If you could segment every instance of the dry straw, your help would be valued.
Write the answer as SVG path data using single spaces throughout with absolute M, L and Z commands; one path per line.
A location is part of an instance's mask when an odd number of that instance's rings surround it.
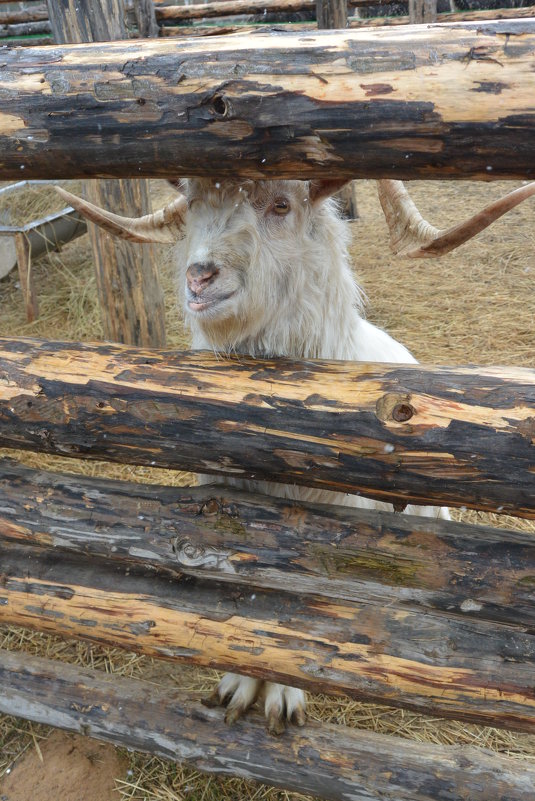
M 360 220 L 353 224 L 353 255 L 356 271 L 369 297 L 369 317 L 408 345 L 422 362 L 449 364 L 509 364 L 533 366 L 535 355 L 535 200 L 530 200 L 473 241 L 440 260 L 410 262 L 393 258 L 388 251 L 386 229 L 372 181 L 357 183 Z M 24 335 L 80 340 L 98 339 L 101 334 L 90 250 L 86 236 L 34 264 L 41 314 L 37 322 L 27 325 L 15 272 L 0 282 L 0 335 Z M 338 698 L 316 696 L 310 699 L 310 717 L 433 743 L 478 745 L 523 759 L 535 760 L 535 737 L 457 722 L 439 720 L 400 710 Z M 116 779 L 121 799 L 171 801 L 281 801 L 305 797 L 249 784 L 240 780 L 208 778 L 195 771 L 139 754 L 129 754 L 129 774 Z M 171 683 L 206 693 L 215 684 L 215 672 L 161 663 L 116 649 L 108 649 L 13 628 L 0 630 L 0 647 L 20 650 L 128 676 L 138 676 L 157 683 Z M 414 183 L 410 189 L 424 216 L 441 227 L 458 221 L 513 187 L 509 183 L 479 184 L 467 182 L 428 183 Z M 31 466 L 146 482 L 186 485 L 192 477 L 179 472 L 65 459 L 21 452 L 17 457 Z M 37 748 L 47 734 L 47 728 L 0 716 L 0 777 L 28 748 Z M 168 344 L 174 348 L 188 345 L 176 308 L 170 253 L 161 250 L 161 275 L 166 297 Z M 27 222 L 60 207 L 48 188 L 27 192 L 11 212 L 17 222 Z M 468 512 L 455 514 L 465 520 L 520 529 L 535 534 L 535 522 Z M 154 182 L 155 206 L 163 205 L 168 191 L 164 183 Z

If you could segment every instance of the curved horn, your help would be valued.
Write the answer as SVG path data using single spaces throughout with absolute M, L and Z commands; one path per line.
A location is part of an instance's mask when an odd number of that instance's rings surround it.
M 162 209 L 154 213 L 137 218 L 124 217 L 102 209 L 89 202 L 74 195 L 57 185 L 55 190 L 72 206 L 90 221 L 101 227 L 113 235 L 129 241 L 143 243 L 159 243 L 174 244 L 180 236 L 187 204 L 186 198 L 182 195 Z
M 390 233 L 390 247 L 396 255 L 414 258 L 436 257 L 446 254 L 467 241 L 526 199 L 535 194 L 535 181 L 511 192 L 487 206 L 481 211 L 466 221 L 448 229 L 439 230 L 423 219 L 402 182 L 394 180 L 378 180 L 379 197 Z

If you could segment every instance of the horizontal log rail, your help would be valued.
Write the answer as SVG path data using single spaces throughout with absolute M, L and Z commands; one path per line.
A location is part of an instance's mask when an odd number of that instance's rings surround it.
M 156 17 L 159 22 L 216 17 L 231 15 L 282 12 L 292 13 L 316 8 L 316 0 L 215 0 L 215 2 L 201 3 L 194 3 L 186 6 L 182 5 L 156 6 Z M 348 6 L 354 7 L 394 3 L 396 0 L 348 0 Z
M 521 627 L 409 610 L 362 601 L 356 603 L 274 589 L 270 590 L 189 577 L 175 577 L 104 560 L 3 542 L 0 580 L 0 623 L 88 640 L 173 661 L 183 661 L 247 674 L 318 692 L 339 693 L 432 714 L 535 734 L 535 696 L 532 688 L 535 665 L 535 638 Z
M 29 22 L 35 22 L 48 20 L 48 13 L 46 4 L 41 4 L 39 5 L 17 10 L 0 11 L 0 25 L 9 24 L 13 24 Z
M 46 19 L 44 21 L 17 23 L 19 24 L 0 24 L 0 38 L 4 38 L 28 36 L 45 33 L 50 33 L 51 29 L 50 22 Z
M 444 798 L 443 791 L 447 786 L 449 799 L 467 797 L 472 801 L 527 801 L 535 783 L 535 766 L 475 747 L 430 745 L 341 726 L 308 722 L 305 729 L 289 729 L 281 740 L 266 734 L 263 719 L 251 713 L 246 721 L 229 728 L 223 721 L 221 711 L 205 708 L 193 694 L 139 680 L 128 679 L 28 655 L 0 652 L 0 711 L 84 734 L 138 751 L 144 751 L 166 759 L 184 762 L 203 772 L 236 776 L 335 801 L 353 801 L 356 797 L 370 801 L 431 801 Z
M 0 460 L 0 539 L 113 560 L 147 569 L 181 573 L 258 588 L 274 588 L 334 599 L 371 602 L 408 610 L 431 611 L 519 626 L 535 634 L 535 543 L 529 534 L 396 514 L 335 506 L 321 507 L 239 492 L 223 486 L 186 488 L 150 486 L 38 471 Z
M 0 46 L 4 46 L 7 45 L 11 47 L 24 48 L 49 45 L 53 42 L 51 33 L 41 36 L 34 36 L 34 35 L 26 37 L 11 37 L 5 42 L 0 42 Z
M 30 48 L 4 52 L 0 66 L 0 179 L 20 178 L 22 166 L 28 178 L 169 176 L 169 164 L 178 175 L 308 178 L 313 176 L 419 178 L 529 178 L 535 174 L 535 116 L 532 77 L 535 66 L 535 19 L 477 23 L 458 23 L 356 31 L 246 35 L 207 42 L 200 38 L 176 42 L 169 39 Z
M 156 7 L 156 18 L 164 26 L 182 21 L 247 14 L 269 14 L 277 12 L 293 13 L 308 10 L 316 10 L 316 0 L 216 0 L 214 2 Z M 510 19 L 531 17 L 535 16 L 535 6 L 526 7 L 464 11 L 445 11 L 438 14 L 438 22 L 445 22 Z M 409 15 L 394 16 L 363 18 L 349 18 L 348 27 L 379 26 L 409 24 Z M 395 2 L 395 0 L 349 0 L 348 6 L 353 8 L 358 7 L 370 8 L 377 4 L 384 5 Z M 166 35 L 164 27 L 160 35 Z
M 258 31 L 259 25 L 255 23 L 239 23 L 227 18 L 205 24 L 164 25 L 160 27 L 160 37 L 179 36 L 211 36 L 232 33 Z M 468 22 L 529 17 L 535 17 L 535 5 L 523 8 L 503 9 L 484 11 L 450 12 L 441 12 L 438 16 L 438 21 L 442 23 L 463 21 Z M 353 29 L 362 28 L 396 26 L 409 24 L 409 16 L 398 16 L 362 18 L 353 16 L 348 19 L 348 27 Z M 277 31 L 308 31 L 317 29 L 317 22 L 296 22 L 292 23 L 276 23 Z
M 121 346 L 62 343 L 20 339 L 0 339 L 0 447 L 18 448 L 78 457 L 192 470 L 196 472 L 286 482 L 367 495 L 403 506 L 410 501 L 421 504 L 461 505 L 535 518 L 534 428 L 535 410 L 535 371 L 521 368 L 427 367 L 423 366 L 281 360 L 255 360 L 245 356 L 225 360 L 208 352 L 188 353 L 149 351 Z
M 198 3 L 186 6 L 178 5 L 156 8 L 156 17 L 159 22 L 174 21 L 215 17 L 222 17 L 227 15 L 256 14 L 278 12 L 293 13 L 306 10 L 315 9 L 316 5 L 315 0 L 216 0 L 216 2 L 206 3 Z
M 437 22 L 443 23 L 460 22 L 471 22 L 491 20 L 498 20 L 535 17 L 535 6 L 531 5 L 526 7 L 486 9 L 461 11 L 445 11 L 437 13 Z M 378 27 L 395 25 L 408 25 L 410 19 L 408 15 L 394 16 L 364 18 L 350 17 L 348 21 L 348 26 L 353 28 L 366 27 Z

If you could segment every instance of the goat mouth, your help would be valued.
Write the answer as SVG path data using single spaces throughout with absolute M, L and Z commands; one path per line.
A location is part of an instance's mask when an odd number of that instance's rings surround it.
M 187 304 L 190 310 L 197 313 L 207 310 L 228 299 L 234 295 L 236 291 L 233 291 L 227 294 L 205 299 L 194 297 L 188 299 Z

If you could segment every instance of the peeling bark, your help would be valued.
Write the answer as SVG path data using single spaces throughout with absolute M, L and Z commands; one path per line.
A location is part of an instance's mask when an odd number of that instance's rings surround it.
M 244 493 L 222 486 L 183 488 L 135 484 L 31 470 L 7 461 L 0 461 L 0 536 L 9 541 L 105 559 L 175 575 L 179 573 L 256 588 L 279 589 L 340 600 L 384 604 L 400 610 L 440 613 L 519 626 L 535 634 L 535 544 L 530 534 L 385 512 L 334 506 L 323 507 Z
M 520 20 L 354 31 L 247 35 L 205 42 L 198 39 L 176 42 L 169 39 L 16 50 L 3 53 L 0 69 L 0 179 L 19 178 L 22 165 L 26 176 L 34 178 L 108 176 L 212 175 L 257 178 L 363 177 L 420 178 L 529 178 L 535 174 L 535 116 L 532 78 L 535 67 L 535 20 Z
M 535 517 L 535 371 L 521 368 L 439 367 L 316 361 L 258 360 L 245 356 L 225 360 L 208 352 L 186 353 L 147 351 L 112 345 L 79 344 L 3 338 L 0 342 L 0 447 L 21 448 L 76 457 L 186 469 L 202 473 L 279 481 L 367 495 L 402 506 L 408 503 L 466 506 L 528 517 Z
M 78 732 L 138 751 L 144 751 L 172 761 L 184 762 L 205 773 L 236 776 L 335 801 L 441 801 L 465 798 L 475 801 L 527 801 L 535 784 L 535 768 L 527 762 L 513 759 L 475 747 L 432 745 L 341 726 L 308 722 L 305 729 L 287 731 L 281 740 L 266 734 L 263 722 L 258 715 L 248 714 L 247 720 L 230 728 L 224 724 L 220 710 L 207 709 L 192 695 L 172 687 L 161 687 L 139 680 L 128 679 L 36 657 L 0 652 L 0 711 Z
M 412 611 L 363 601 L 353 603 L 315 596 L 303 596 L 290 591 L 259 589 L 252 593 L 248 587 L 179 575 L 175 577 L 99 559 L 3 542 L 0 580 L 0 622 L 119 647 L 160 658 L 228 670 L 320 692 L 340 693 L 427 713 L 504 728 L 535 733 L 535 695 L 532 684 L 535 667 L 535 638 L 520 627 Z

